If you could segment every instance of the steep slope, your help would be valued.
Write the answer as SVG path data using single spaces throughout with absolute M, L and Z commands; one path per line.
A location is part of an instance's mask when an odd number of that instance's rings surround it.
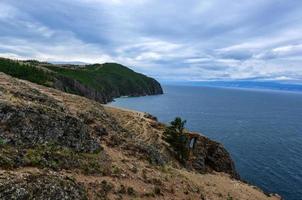
M 44 63 L 36 61 L 17 61 L 1 58 L 0 59 L 0 71 L 15 77 L 58 89 L 66 92 L 80 95 L 97 101 L 102 103 L 106 103 L 113 100 L 113 98 L 124 96 L 140 96 L 162 94 L 163 92 L 160 84 L 154 79 L 138 73 L 124 66 L 115 63 L 111 63 L 88 65 L 55 65 L 48 63 Z
M 212 163 L 204 162 L 206 171 L 186 168 L 176 161 L 170 152 L 170 148 L 162 139 L 164 125 L 158 122 L 154 118 L 147 114 L 104 106 L 94 101 L 75 95 L 64 93 L 58 90 L 13 78 L 0 72 L 0 199 L 51 199 L 55 198 L 66 199 L 222 199 L 258 199 L 281 199 L 275 196 L 268 196 L 256 188 L 231 178 L 236 172 L 232 165 L 231 159 L 225 150 L 221 145 L 201 136 L 195 152 L 196 157 L 204 157 L 204 160 L 211 159 Z M 225 163 L 227 167 L 219 167 Z M 220 156 L 228 158 L 222 160 Z

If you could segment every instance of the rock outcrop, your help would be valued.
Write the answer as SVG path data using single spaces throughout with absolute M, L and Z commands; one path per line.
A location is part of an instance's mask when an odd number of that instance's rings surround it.
M 52 111 L 51 108 L 39 107 L 21 107 L 1 104 L 0 107 L 0 139 L 7 144 L 26 147 L 28 148 L 47 143 L 71 148 L 79 152 L 95 152 L 100 150 L 100 145 L 90 137 L 91 130 L 89 126 L 88 126 L 78 119 L 74 117 L 61 112 Z
M 226 149 L 219 143 L 211 140 L 206 137 L 201 135 L 197 133 L 189 133 L 190 137 L 192 141 L 190 151 L 191 154 L 188 163 L 188 168 L 191 168 L 201 173 L 205 173 L 213 171 L 220 172 L 224 172 L 231 175 L 234 179 L 235 178 L 239 179 L 239 175 L 236 170 L 234 163 Z
M 78 200 L 87 200 L 87 194 L 83 186 L 77 183 L 73 180 L 69 178 L 53 174 L 41 173 L 36 174 L 26 173 L 16 173 L 12 172 L 8 173 L 8 175 L 6 171 L 0 171 L 0 199 L 5 200 L 28 200 L 32 199 L 41 200 L 51 199 Z

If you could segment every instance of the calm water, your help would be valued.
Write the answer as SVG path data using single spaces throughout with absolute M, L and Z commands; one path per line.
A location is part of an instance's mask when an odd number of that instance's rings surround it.
M 215 140 L 222 142 L 232 155 L 238 170 L 242 178 L 253 184 L 258 186 L 268 192 L 280 193 L 287 200 L 302 200 L 302 93 L 290 93 L 274 91 L 259 91 L 203 87 L 177 86 L 164 86 L 165 95 L 133 98 L 121 98 L 116 100 L 112 105 L 148 112 L 158 117 L 160 121 L 167 122 L 171 121 L 175 116 L 180 116 L 188 121 L 187 126 L 189 129 L 200 132 Z

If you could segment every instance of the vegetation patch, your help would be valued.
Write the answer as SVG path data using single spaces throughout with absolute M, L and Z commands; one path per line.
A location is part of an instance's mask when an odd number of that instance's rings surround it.
M 68 170 L 79 170 L 86 174 L 100 174 L 104 175 L 110 173 L 110 167 L 111 163 L 107 155 L 102 151 L 95 153 L 82 153 L 76 152 L 69 148 L 61 147 L 53 145 L 41 145 L 34 148 L 26 149 L 21 149 L 7 145 L 2 145 L 0 149 L 0 166 L 7 169 L 19 167 L 31 166 L 41 168 L 49 168 L 55 170 L 67 169 Z
M 114 191 L 114 185 L 111 183 L 105 180 L 104 180 L 100 183 L 99 188 L 100 188 L 98 192 L 97 190 L 97 194 L 98 198 L 102 200 L 102 199 L 106 200 L 104 199 L 108 199 L 107 196 L 113 189 Z

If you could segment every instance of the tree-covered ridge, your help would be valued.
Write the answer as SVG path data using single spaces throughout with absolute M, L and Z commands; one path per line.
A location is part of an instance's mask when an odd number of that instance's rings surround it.
M 56 65 L 48 63 L 36 61 L 37 60 L 19 61 L 2 58 L 0 58 L 0 71 L 15 77 L 33 82 L 39 84 L 48 86 L 68 92 L 84 96 L 98 101 L 104 103 L 111 101 L 116 97 L 125 96 L 139 96 L 159 94 L 163 93 L 162 89 L 159 83 L 155 80 L 142 74 L 134 72 L 134 71 L 122 65 L 115 63 L 111 63 L 87 65 Z
M 17 78 L 30 81 L 39 84 L 49 86 L 52 84 L 53 80 L 53 76 L 50 72 L 46 72 L 45 70 L 38 68 L 34 66 L 28 62 L 20 62 L 8 59 L 2 58 L 0 58 L 0 71 Z
M 75 65 L 64 67 L 52 65 L 46 65 L 47 68 L 58 73 L 58 74 L 77 80 L 83 84 L 93 88 L 99 91 L 106 92 L 118 91 L 122 95 L 128 95 L 136 92 L 138 96 L 140 92 L 147 91 L 147 94 L 152 94 L 154 91 L 154 84 L 158 84 L 155 80 L 146 76 L 142 74 L 137 73 L 130 69 L 126 67 L 116 63 L 107 63 L 103 64 L 99 64 L 87 65 L 83 67 L 73 66 Z

